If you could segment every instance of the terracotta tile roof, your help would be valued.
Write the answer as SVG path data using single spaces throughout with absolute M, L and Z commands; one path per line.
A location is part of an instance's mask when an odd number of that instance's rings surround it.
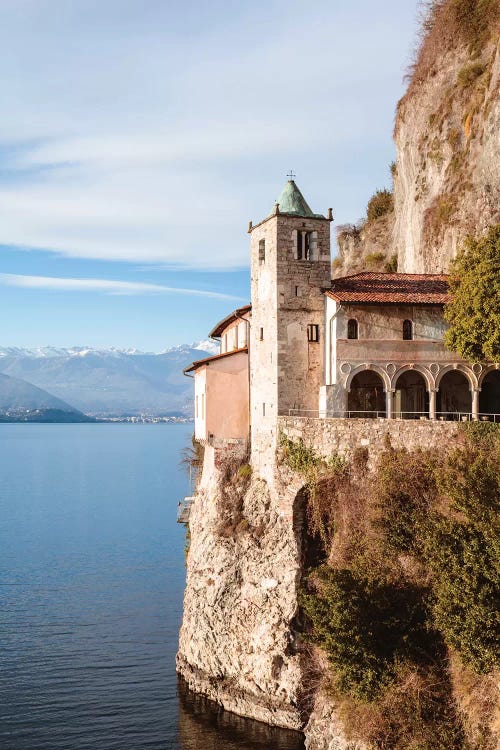
M 187 367 L 183 369 L 183 373 L 186 374 L 201 367 L 201 366 L 208 365 L 213 361 L 228 357 L 236 354 L 243 353 L 248 353 L 248 347 L 243 347 L 231 351 L 216 355 L 211 356 L 203 359 L 195 361 Z
M 223 331 L 228 325 L 234 321 L 247 313 L 251 310 L 251 305 L 249 304 L 237 309 L 232 312 L 222 320 L 218 322 L 214 328 L 210 331 L 209 336 L 216 338 L 220 337 Z
M 340 302 L 363 304 L 413 304 L 442 305 L 449 301 L 450 297 L 448 289 L 448 276 L 443 274 L 415 274 L 393 273 L 377 273 L 365 272 L 332 280 L 331 288 L 324 292 L 333 299 Z

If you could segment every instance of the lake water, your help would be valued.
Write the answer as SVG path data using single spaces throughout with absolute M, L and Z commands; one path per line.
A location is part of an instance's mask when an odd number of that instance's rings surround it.
M 180 454 L 192 431 L 192 425 L 136 425 L 122 424 L 42 425 L 14 424 L 0 427 L 0 750 L 265 750 L 302 750 L 301 736 L 239 718 L 186 691 L 175 676 L 175 658 L 184 584 L 184 527 L 176 524 L 176 504 L 189 490 L 187 479 L 179 467 Z

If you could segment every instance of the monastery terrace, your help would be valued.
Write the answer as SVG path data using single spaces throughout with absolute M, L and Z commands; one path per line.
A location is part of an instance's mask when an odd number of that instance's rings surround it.
M 443 307 L 449 298 L 447 276 L 430 274 L 361 273 L 331 281 L 330 224 L 333 215 L 330 208 L 325 216 L 313 213 L 293 180 L 288 181 L 271 214 L 248 230 L 251 237 L 251 304 L 235 310 L 213 328 L 209 335 L 220 342 L 220 354 L 192 363 L 184 372 L 195 376 L 195 436 L 205 443 L 248 440 L 251 435 L 252 453 L 269 448 L 276 440 L 278 417 L 334 419 L 369 418 L 451 421 L 475 419 L 500 421 L 500 363 L 469 363 L 445 348 Z

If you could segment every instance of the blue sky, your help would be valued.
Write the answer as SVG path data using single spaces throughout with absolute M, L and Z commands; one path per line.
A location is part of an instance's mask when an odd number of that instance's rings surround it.
M 252 2 L 217 0 L 2 0 L 0 7 L 0 87 L 2 107 L 0 130 L 0 346 L 78 345 L 132 347 L 153 351 L 203 338 L 216 321 L 249 298 L 247 220 L 258 221 L 269 213 L 291 167 L 312 210 L 323 212 L 332 206 L 337 224 L 358 220 L 374 190 L 390 183 L 388 166 L 395 156 L 392 135 L 395 106 L 404 89 L 403 77 L 415 42 L 417 11 L 416 0 L 353 1 L 345 0 L 256 0 Z

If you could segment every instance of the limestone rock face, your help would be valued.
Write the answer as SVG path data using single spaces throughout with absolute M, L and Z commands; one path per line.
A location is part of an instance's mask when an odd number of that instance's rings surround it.
M 412 273 L 445 273 L 465 235 L 485 232 L 488 226 L 500 222 L 500 50 L 497 41 L 490 41 L 478 57 L 472 57 L 466 44 L 460 44 L 437 57 L 425 78 L 411 86 L 399 104 L 396 118 L 395 139 L 397 150 L 397 167 L 394 179 L 395 222 L 392 251 L 398 255 L 398 271 Z
M 260 479 L 252 480 L 247 489 L 235 487 L 216 469 L 206 471 L 191 511 L 190 522 L 191 542 L 187 560 L 187 579 L 177 664 L 178 670 L 192 689 L 223 705 L 227 710 L 274 725 L 294 729 L 303 728 L 299 707 L 300 676 L 299 657 L 295 652 L 293 622 L 297 609 L 297 578 L 299 574 L 298 546 L 292 523 L 280 509 L 280 504 L 293 504 L 295 489 L 284 487 L 281 498 Z M 242 501 L 235 515 L 233 507 Z
M 330 697 L 320 691 L 316 697 L 313 709 L 308 722 L 305 728 L 305 734 L 306 738 L 305 743 L 306 750 L 369 750 L 367 745 L 354 741 L 350 741 L 346 739 L 342 726 L 336 714 L 335 706 Z
M 366 271 L 381 272 L 391 270 L 396 272 L 397 267 L 391 267 L 392 253 L 392 239 L 395 217 L 394 212 L 391 211 L 375 220 L 367 222 L 358 228 L 352 225 L 342 226 L 338 228 L 337 236 L 338 254 L 333 263 L 332 272 L 332 278 L 340 277 Z

